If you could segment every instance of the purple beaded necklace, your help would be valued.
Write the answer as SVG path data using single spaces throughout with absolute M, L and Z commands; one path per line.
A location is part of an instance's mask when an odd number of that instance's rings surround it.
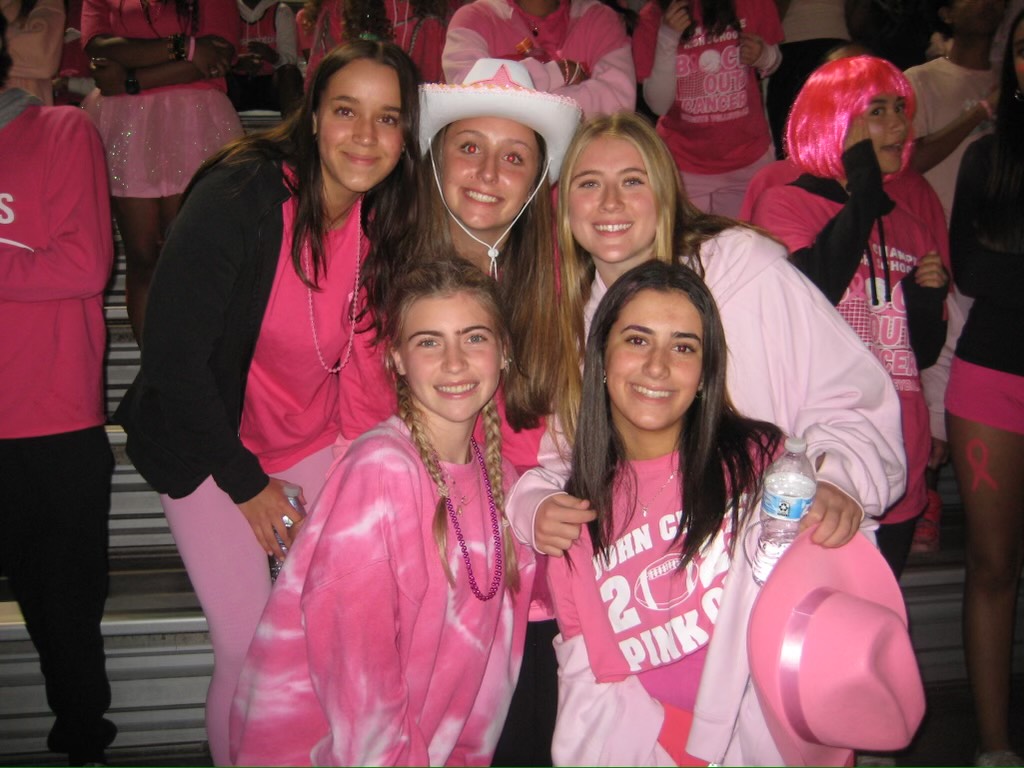
M 503 567 L 502 542 L 502 528 L 497 511 L 489 478 L 484 459 L 475 440 L 471 437 L 471 445 L 483 476 L 491 520 L 494 544 L 494 572 L 488 594 L 482 593 L 472 569 L 469 551 L 458 521 L 458 517 L 451 500 L 449 492 L 443 492 L 446 508 L 460 548 L 466 568 L 470 588 L 475 597 L 482 601 L 488 601 L 496 596 L 501 582 Z

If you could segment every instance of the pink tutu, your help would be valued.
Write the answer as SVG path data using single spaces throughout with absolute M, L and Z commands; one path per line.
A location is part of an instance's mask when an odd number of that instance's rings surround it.
M 213 88 L 177 88 L 142 94 L 104 97 L 95 89 L 82 104 L 97 126 L 106 150 L 111 194 L 116 197 L 153 198 L 173 196 L 182 193 L 200 164 L 228 142 L 241 136 L 243 132 L 238 116 L 225 94 Z

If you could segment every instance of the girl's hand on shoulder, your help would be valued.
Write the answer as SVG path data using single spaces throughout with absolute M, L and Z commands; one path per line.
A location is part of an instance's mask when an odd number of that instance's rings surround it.
M 596 518 L 596 512 L 590 509 L 589 501 L 579 499 L 568 494 L 563 493 L 547 497 L 539 506 L 536 513 L 534 523 L 535 548 L 544 554 L 555 557 L 562 557 L 565 551 L 569 549 L 580 536 L 582 526 Z
M 741 33 L 739 38 L 740 40 L 740 62 L 746 66 L 753 66 L 760 58 L 764 50 L 765 46 L 763 39 L 755 34 L 747 33 Z
M 282 560 L 287 556 L 281 549 L 274 534 L 276 530 L 286 547 L 290 547 L 303 519 L 298 512 L 287 500 L 283 491 L 284 481 L 276 478 L 270 478 L 268 484 L 261 492 L 251 499 L 238 505 L 240 510 L 249 523 L 257 540 L 266 553 Z M 290 530 L 284 523 L 285 515 L 294 522 Z
M 916 268 L 915 275 L 915 280 L 917 284 L 923 287 L 941 288 L 948 284 L 949 276 L 945 269 L 937 252 L 931 250 L 921 259 Z
M 818 482 L 814 501 L 800 523 L 800 532 L 812 526 L 819 526 L 812 536 L 813 543 L 828 547 L 839 547 L 850 541 L 857 532 L 864 515 L 861 506 L 850 496 L 837 487 L 828 482 Z
M 661 23 L 681 35 L 685 30 L 691 26 L 692 22 L 689 12 L 689 0 L 673 0 L 665 11 Z

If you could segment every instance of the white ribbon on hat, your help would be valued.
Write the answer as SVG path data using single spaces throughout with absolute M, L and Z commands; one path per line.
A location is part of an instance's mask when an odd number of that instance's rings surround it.
M 506 237 L 538 193 L 547 175 L 550 164 L 550 156 L 546 161 L 543 172 L 540 176 L 536 186 L 515 217 L 506 229 L 493 244 L 489 244 L 474 235 L 469 229 L 449 207 L 445 198 L 433 153 L 433 141 L 428 151 L 431 162 L 435 184 L 438 190 L 442 202 L 447 212 L 455 222 L 469 237 L 487 249 L 487 255 L 490 260 L 489 275 L 498 280 L 497 260 L 499 255 L 498 246 Z

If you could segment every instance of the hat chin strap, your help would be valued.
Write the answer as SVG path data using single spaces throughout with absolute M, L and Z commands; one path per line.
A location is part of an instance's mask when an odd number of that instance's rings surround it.
M 489 272 L 490 276 L 497 280 L 498 276 L 497 261 L 499 255 L 498 246 L 506 237 L 538 193 L 548 173 L 550 162 L 550 157 L 546 161 L 545 166 L 537 184 L 515 217 L 506 229 L 493 244 L 489 244 L 474 235 L 470 230 L 449 207 L 445 198 L 436 166 L 432 144 L 428 151 L 430 157 L 435 183 L 439 193 L 441 201 L 450 217 L 470 238 L 486 248 L 490 264 Z

